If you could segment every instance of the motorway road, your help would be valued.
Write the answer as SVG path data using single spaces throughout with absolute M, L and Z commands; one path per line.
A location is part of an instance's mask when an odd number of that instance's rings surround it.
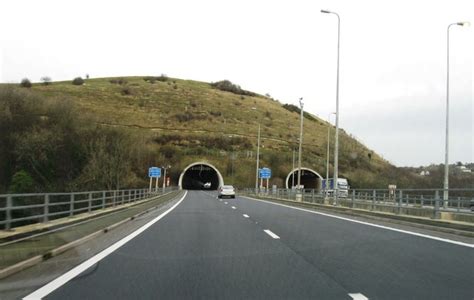
M 244 198 L 218 200 L 215 193 L 201 191 L 189 191 L 184 200 L 165 216 L 140 234 L 71 280 L 61 282 L 51 289 L 46 299 L 265 299 L 474 299 L 474 249 L 468 245 L 461 245 L 403 233 Z

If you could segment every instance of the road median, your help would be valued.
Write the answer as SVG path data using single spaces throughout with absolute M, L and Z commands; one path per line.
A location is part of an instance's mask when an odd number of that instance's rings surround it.
M 155 197 L 145 202 L 96 219 L 69 227 L 63 230 L 42 234 L 37 236 L 33 239 L 24 239 L 7 243 L 0 246 L 1 255 L 0 268 L 0 279 L 4 278 L 64 252 L 114 229 L 125 223 L 145 214 L 164 205 L 177 198 L 183 192 L 179 191 L 174 191 L 167 194 Z

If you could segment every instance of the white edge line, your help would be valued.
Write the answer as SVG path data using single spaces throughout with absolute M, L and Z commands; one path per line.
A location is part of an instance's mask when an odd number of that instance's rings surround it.
M 74 278 L 84 271 L 100 261 L 143 232 L 169 213 L 181 203 L 187 195 L 187 190 L 179 201 L 166 211 L 154 219 L 150 221 L 141 227 L 122 239 L 105 249 L 99 253 L 60 276 L 55 279 L 37 290 L 26 296 L 22 299 L 40 299 L 48 295 Z
M 236 209 L 236 207 L 234 206 L 232 206 L 232 209 Z
M 285 207 L 303 211 L 321 215 L 334 218 L 356 223 L 375 227 L 393 231 L 407 234 L 426 238 L 435 240 L 467 247 L 474 248 L 474 244 L 471 244 L 452 240 L 433 236 L 414 232 L 395 228 L 366 222 L 360 221 L 338 216 L 306 209 L 292 206 L 273 202 L 254 198 L 245 196 L 242 196 L 243 198 L 247 198 L 252 200 L 265 202 L 271 204 Z
M 243 217 L 248 218 L 249 218 L 249 215 L 245 214 L 243 214 Z
M 348 295 L 355 300 L 367 300 L 370 298 L 368 298 L 362 294 L 360 293 L 349 293 Z
M 270 230 L 268 229 L 264 229 L 264 232 L 268 234 L 270 236 L 275 239 L 279 239 L 281 238 Z

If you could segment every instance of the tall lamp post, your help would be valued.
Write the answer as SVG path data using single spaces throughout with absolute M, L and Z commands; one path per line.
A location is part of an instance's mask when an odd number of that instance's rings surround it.
M 293 149 L 292 154 L 293 154 L 292 157 L 292 185 L 291 187 L 292 191 L 295 185 L 294 179 L 295 175 L 294 177 L 295 161 L 295 149 Z
M 337 58 L 337 67 L 336 90 L 336 119 L 335 124 L 336 128 L 335 133 L 335 145 L 334 168 L 334 186 L 335 200 L 336 206 L 338 203 L 338 186 L 337 182 L 338 178 L 338 159 L 339 141 L 338 137 L 339 127 L 339 66 L 340 32 L 340 17 L 337 13 L 327 10 L 321 10 L 321 13 L 332 14 L 337 15 L 338 25 Z
M 447 66 L 446 89 L 446 126 L 445 149 L 445 166 L 444 170 L 443 203 L 444 207 L 447 207 L 449 195 L 449 136 L 449 74 L 450 76 L 449 69 L 449 64 L 450 58 L 449 54 L 450 34 L 450 28 L 453 26 L 468 26 L 471 24 L 468 22 L 458 22 L 456 23 L 452 23 L 448 25 L 447 30 Z
M 297 185 L 297 189 L 299 195 L 301 191 L 301 168 L 302 150 L 303 130 L 303 121 L 304 117 L 303 104 L 303 98 L 299 98 L 300 110 L 300 136 L 299 141 L 298 160 L 298 170 Z M 296 196 L 298 197 L 302 196 L 300 195 L 301 196 Z M 296 199 L 299 200 L 301 199 Z
M 330 129 L 332 125 L 331 126 L 330 119 L 331 115 L 335 114 L 337 113 L 333 112 L 328 115 L 328 123 L 327 142 L 327 148 L 326 175 L 326 184 L 325 191 L 326 197 L 328 196 L 328 192 L 329 174 L 329 164 L 330 156 L 329 158 L 330 152 Z
M 255 192 L 257 195 L 259 188 L 258 182 L 259 176 L 259 157 L 260 139 L 260 122 L 259 120 L 258 127 L 257 144 L 257 148 L 256 167 L 256 173 L 255 188 Z M 256 111 L 258 109 L 255 107 L 251 107 L 253 108 L 251 109 Z

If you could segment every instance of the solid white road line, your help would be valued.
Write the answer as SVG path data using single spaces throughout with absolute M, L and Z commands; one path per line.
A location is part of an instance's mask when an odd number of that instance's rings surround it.
M 246 214 L 243 214 L 243 217 L 248 218 L 250 217 Z
M 266 203 L 284 207 L 293 209 L 307 212 L 321 215 L 329 217 L 343 220 L 356 223 L 370 226 L 398 232 L 416 236 L 435 240 L 439 241 L 467 247 L 474 248 L 474 244 L 472 244 L 446 239 L 428 235 L 405 230 L 403 230 L 386 226 L 371 223 L 355 220 L 348 218 L 333 215 L 306 209 L 292 206 L 273 202 L 254 198 L 250 197 L 244 196 L 243 197 L 251 200 L 264 202 Z
M 181 203 L 185 198 L 187 194 L 187 190 L 180 200 L 170 208 L 157 217 L 152 220 L 133 232 L 129 235 L 84 262 L 62 275 L 50 282 L 44 286 L 23 298 L 24 299 L 40 299 L 48 295 L 74 278 L 109 255 L 134 238 L 143 232 L 169 213 Z
M 352 293 L 348 294 L 348 295 L 355 300 L 369 300 L 369 298 L 365 297 L 363 294 L 359 293 Z
M 236 209 L 236 207 L 234 206 L 232 206 L 232 209 Z
M 265 229 L 264 232 L 268 234 L 270 236 L 275 239 L 280 239 L 280 237 L 271 231 L 267 229 Z

